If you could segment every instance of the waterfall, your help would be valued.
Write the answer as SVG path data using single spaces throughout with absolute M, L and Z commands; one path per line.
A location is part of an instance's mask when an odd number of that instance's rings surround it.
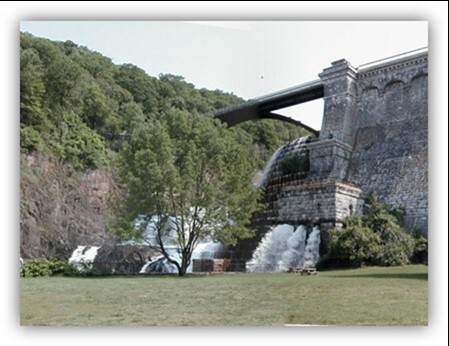
M 92 269 L 93 263 L 98 251 L 100 247 L 96 246 L 84 246 L 80 245 L 74 251 L 68 261 L 68 263 L 74 266 L 81 272 L 87 271 Z
M 260 176 L 257 180 L 256 186 L 260 187 L 266 185 L 268 181 L 276 170 L 276 166 L 281 159 L 290 155 L 295 152 L 300 154 L 305 152 L 304 145 L 310 141 L 310 136 L 305 136 L 303 137 L 297 138 L 277 149 L 265 166 L 264 170 Z
M 256 184 L 259 187 L 265 185 L 272 170 L 272 168 L 283 148 L 284 147 L 279 147 L 271 157 L 265 166 L 264 170 L 263 171 Z
M 255 251 L 251 260 L 247 263 L 246 267 L 249 272 L 277 272 L 286 271 L 293 267 L 314 267 L 319 259 L 319 254 L 320 232 L 316 226 L 306 241 L 307 235 L 306 226 L 300 225 L 295 231 L 293 226 L 287 224 L 283 224 L 275 227 L 266 234 Z
M 316 265 L 319 259 L 320 232 L 319 227 L 315 226 L 307 241 L 307 244 L 305 248 L 304 255 L 304 261 L 302 266 L 306 268 L 314 268 Z

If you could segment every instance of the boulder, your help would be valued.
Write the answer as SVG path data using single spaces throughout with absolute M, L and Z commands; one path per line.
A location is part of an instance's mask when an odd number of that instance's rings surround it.
M 104 246 L 99 249 L 93 263 L 93 271 L 99 273 L 105 274 L 126 275 L 137 275 L 145 264 L 153 258 L 160 256 L 160 252 L 154 247 L 143 245 L 116 245 L 114 246 Z

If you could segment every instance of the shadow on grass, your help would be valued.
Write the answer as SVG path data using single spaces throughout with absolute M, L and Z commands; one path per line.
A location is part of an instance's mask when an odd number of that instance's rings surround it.
M 329 275 L 330 277 L 347 278 L 369 278 L 392 279 L 409 279 L 428 280 L 428 274 L 426 273 L 374 273 L 370 274 L 366 274 L 344 275 Z

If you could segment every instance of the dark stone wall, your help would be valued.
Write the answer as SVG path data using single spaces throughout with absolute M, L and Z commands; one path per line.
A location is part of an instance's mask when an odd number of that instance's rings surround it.
M 359 73 L 358 81 L 357 126 L 355 132 L 355 139 L 346 179 L 358 186 L 366 193 L 373 191 L 378 195 L 381 201 L 392 207 L 402 207 L 406 209 L 405 227 L 409 230 L 420 230 L 423 234 L 427 234 L 428 206 L 428 133 L 427 54 L 415 58 Z

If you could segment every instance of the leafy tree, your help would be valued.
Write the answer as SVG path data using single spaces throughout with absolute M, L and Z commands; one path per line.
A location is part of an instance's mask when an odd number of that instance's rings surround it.
M 372 231 L 379 235 L 382 240 L 382 250 L 379 257 L 378 264 L 387 266 L 404 265 L 409 263 L 409 260 L 413 253 L 414 245 L 414 241 L 412 236 L 404 231 L 401 225 L 403 218 L 403 213 L 395 210 L 393 211 L 388 210 L 384 205 L 379 202 L 376 196 L 373 194 L 368 197 L 366 202 L 369 211 L 365 223 Z
M 277 120 L 269 119 L 263 119 L 265 120 L 254 121 L 250 121 L 237 125 L 237 127 L 242 129 L 250 134 L 256 147 L 258 155 L 261 159 L 259 163 L 259 168 L 263 168 L 265 162 L 267 162 L 271 156 L 278 148 L 296 138 L 308 135 L 311 135 L 307 131 L 292 124 L 282 122 Z
M 158 101 L 158 96 L 156 84 L 157 80 L 154 78 L 149 76 L 141 69 L 131 64 L 124 64 L 119 67 L 114 76 L 117 84 L 118 84 L 123 88 L 127 90 L 133 95 L 134 101 L 141 105 L 145 114 L 150 114 L 156 110 Z
M 145 226 L 137 230 L 134 227 L 134 219 L 139 215 L 155 221 L 156 238 L 155 242 L 167 260 L 177 267 L 180 276 L 185 275 L 195 248 L 202 239 L 211 237 L 226 244 L 235 244 L 238 239 L 252 236 L 252 232 L 245 227 L 249 223 L 251 215 L 258 207 L 257 201 L 259 193 L 252 183 L 254 165 L 251 159 L 250 145 L 238 135 L 238 131 L 228 128 L 214 119 L 191 114 L 177 110 L 172 110 L 166 114 L 162 120 L 152 120 L 132 135 L 130 142 L 123 153 L 121 163 L 121 174 L 129 189 L 129 196 L 122 208 L 128 212 L 116 224 L 115 231 L 123 237 L 143 236 Z M 177 261 L 167 250 L 168 232 L 175 230 L 175 241 L 181 260 Z
M 328 252 L 323 261 L 322 265 L 327 266 L 332 265 L 332 262 L 336 262 L 340 265 L 349 266 L 376 265 L 389 266 L 405 265 L 409 263 L 414 251 L 417 253 L 426 249 L 425 243 L 421 240 L 417 241 L 400 226 L 403 219 L 403 212 L 396 210 L 388 210 L 384 205 L 380 203 L 375 195 L 370 195 L 366 201 L 366 213 L 363 218 L 359 216 L 350 216 L 345 219 L 345 225 L 343 229 L 337 228 L 329 231 L 329 247 Z
M 21 73 L 20 96 L 21 118 L 21 152 L 38 151 L 67 163 L 76 165 L 80 169 L 95 167 L 94 162 L 107 162 L 110 156 L 107 151 L 120 152 L 136 127 L 146 120 L 164 117 L 172 109 L 187 111 L 192 114 L 210 114 L 213 110 L 244 101 L 235 95 L 218 90 L 197 89 L 182 77 L 169 74 L 162 74 L 157 78 L 151 77 L 138 67 L 128 64 L 117 66 L 108 58 L 70 41 L 56 42 L 21 33 L 20 47 L 21 51 L 20 69 Z M 253 159 L 260 169 L 275 150 L 286 142 L 305 134 L 305 131 L 292 125 L 272 120 L 264 120 L 257 122 L 250 122 L 237 126 L 233 131 L 239 132 L 241 137 L 250 138 L 249 146 L 254 149 Z M 94 137 L 102 142 L 104 157 L 86 161 L 79 160 L 80 155 L 67 154 L 69 142 L 60 142 L 66 139 L 72 140 L 77 137 Z M 78 117 L 85 126 L 68 127 L 67 114 L 71 117 Z

